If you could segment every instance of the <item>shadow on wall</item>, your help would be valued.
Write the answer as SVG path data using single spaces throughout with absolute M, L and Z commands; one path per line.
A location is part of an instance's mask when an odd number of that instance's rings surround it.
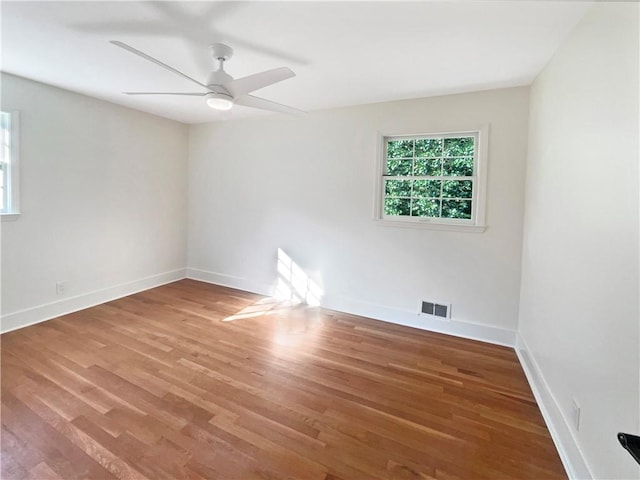
M 321 286 L 316 282 L 297 264 L 280 247 L 277 252 L 277 282 L 274 296 L 262 299 L 232 315 L 223 319 L 224 322 L 275 314 L 283 310 L 302 304 L 310 306 L 319 306 L 324 292 Z

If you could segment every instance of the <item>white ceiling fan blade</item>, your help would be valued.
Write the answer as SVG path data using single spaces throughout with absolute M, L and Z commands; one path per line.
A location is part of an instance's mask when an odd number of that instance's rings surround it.
M 304 111 L 268 100 L 250 95 L 243 95 L 234 99 L 234 104 L 255 108 L 276 112 L 297 115 L 306 115 Z
M 202 83 L 194 79 L 172 67 L 142 52 L 122 42 L 116 41 L 109 41 L 113 44 L 147 60 L 160 66 L 165 69 L 174 73 L 203 87 L 208 89 L 208 87 Z
M 233 80 L 223 85 L 231 95 L 235 97 L 249 93 L 254 91 L 295 76 L 295 73 L 287 67 L 282 67 L 270 70 Z
M 204 96 L 207 94 L 205 93 L 193 93 L 171 92 L 123 92 L 124 94 L 129 95 L 169 95 L 192 96 Z

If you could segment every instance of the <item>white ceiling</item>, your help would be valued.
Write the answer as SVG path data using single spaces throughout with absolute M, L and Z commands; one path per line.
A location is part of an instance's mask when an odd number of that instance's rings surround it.
M 118 39 L 204 82 L 213 65 L 207 46 L 215 42 L 228 43 L 236 52 L 225 68 L 235 78 L 281 66 L 289 66 L 298 76 L 258 91 L 254 95 L 308 110 L 530 84 L 589 6 L 591 2 L 557 1 L 474 1 L 368 2 L 1 2 L 2 30 L 1 70 L 186 123 L 199 123 L 261 114 L 258 110 L 236 106 L 229 116 L 209 109 L 201 97 L 132 97 L 121 94 L 126 91 L 198 91 L 198 86 L 107 42 Z

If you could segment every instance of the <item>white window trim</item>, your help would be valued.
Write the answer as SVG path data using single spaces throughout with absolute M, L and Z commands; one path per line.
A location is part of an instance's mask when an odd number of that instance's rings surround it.
M 463 129 L 454 131 L 421 133 L 393 132 L 378 132 L 377 144 L 377 154 L 374 179 L 374 199 L 373 220 L 381 226 L 471 232 L 480 233 L 486 231 L 486 195 L 489 130 L 489 125 L 485 124 L 479 127 Z M 462 136 L 472 134 L 477 136 L 478 144 L 476 148 L 475 166 L 476 170 L 476 183 L 472 199 L 473 212 L 471 221 L 455 219 L 412 217 L 391 218 L 383 216 L 384 188 L 384 177 L 386 162 L 385 153 L 386 149 L 385 142 L 388 137 L 395 137 L 399 139 L 433 137 Z
M 20 155 L 20 136 L 19 132 L 20 126 L 19 111 L 5 112 L 10 114 L 10 125 L 11 133 L 10 144 L 11 148 L 10 157 L 10 161 L 8 165 L 7 200 L 7 210 L 0 211 L 0 216 L 3 221 L 10 221 L 18 219 L 20 215 L 19 175 Z

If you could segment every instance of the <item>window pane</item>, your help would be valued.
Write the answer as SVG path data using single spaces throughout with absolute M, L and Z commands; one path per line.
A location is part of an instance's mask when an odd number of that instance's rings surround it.
M 392 215 L 396 216 L 401 215 L 410 215 L 410 199 L 392 198 L 385 198 L 385 202 L 384 209 L 385 215 Z
M 0 112 L 1 141 L 0 150 L 0 211 L 5 212 L 9 206 L 7 196 L 8 192 L 7 190 L 9 181 L 8 174 L 8 166 L 11 160 L 10 153 L 11 115 L 7 112 Z
M 442 144 L 443 140 L 440 138 L 436 138 L 434 139 L 420 139 L 415 141 L 415 151 L 417 157 L 442 157 Z
M 4 183 L 5 173 L 4 164 L 0 162 L 0 172 L 1 170 L 0 177 L 0 211 L 3 211 L 5 208 L 5 188 Z
M 384 184 L 382 204 L 383 215 L 387 217 L 407 217 L 410 221 L 412 216 L 416 222 L 427 217 L 437 221 L 441 218 L 471 220 L 475 206 L 474 201 L 477 187 L 476 182 L 478 162 L 482 160 L 477 157 L 476 133 L 460 133 L 453 137 L 449 134 L 402 137 L 384 137 L 386 155 L 384 172 L 382 177 Z
M 451 180 L 443 182 L 443 197 L 454 198 L 472 198 L 472 180 L 464 180 L 460 181 L 454 180 Z
M 387 160 L 387 174 L 392 176 L 396 176 L 411 175 L 412 165 L 412 160 Z
M 447 159 L 443 160 L 443 175 L 448 176 L 473 176 L 473 157 L 466 157 L 464 158 Z
M 8 132 L 9 130 L 10 124 L 10 120 L 11 116 L 9 112 L 0 112 L 0 126 L 2 130 Z
M 414 140 L 389 140 L 387 143 L 387 158 L 409 158 L 413 157 Z
M 420 158 L 415 160 L 414 175 L 419 176 L 441 176 L 441 169 L 442 159 L 434 159 Z
M 433 199 L 419 198 L 414 198 L 412 204 L 412 216 L 421 217 L 440 217 L 440 200 Z
M 8 152 L 10 136 L 10 114 L 6 112 L 0 112 L 1 142 L 1 148 L 0 153 L 2 156 L 2 163 L 8 162 L 9 158 L 6 158 Z
M 443 200 L 442 205 L 442 218 L 448 218 L 471 219 L 471 200 Z
M 474 156 L 474 137 L 458 137 L 454 138 L 444 138 L 444 156 L 447 157 L 470 156 Z
M 413 180 L 413 197 L 440 197 L 441 184 L 442 182 L 438 180 Z
M 385 195 L 390 196 L 403 197 L 401 196 L 410 197 L 411 195 L 411 180 L 385 180 Z

